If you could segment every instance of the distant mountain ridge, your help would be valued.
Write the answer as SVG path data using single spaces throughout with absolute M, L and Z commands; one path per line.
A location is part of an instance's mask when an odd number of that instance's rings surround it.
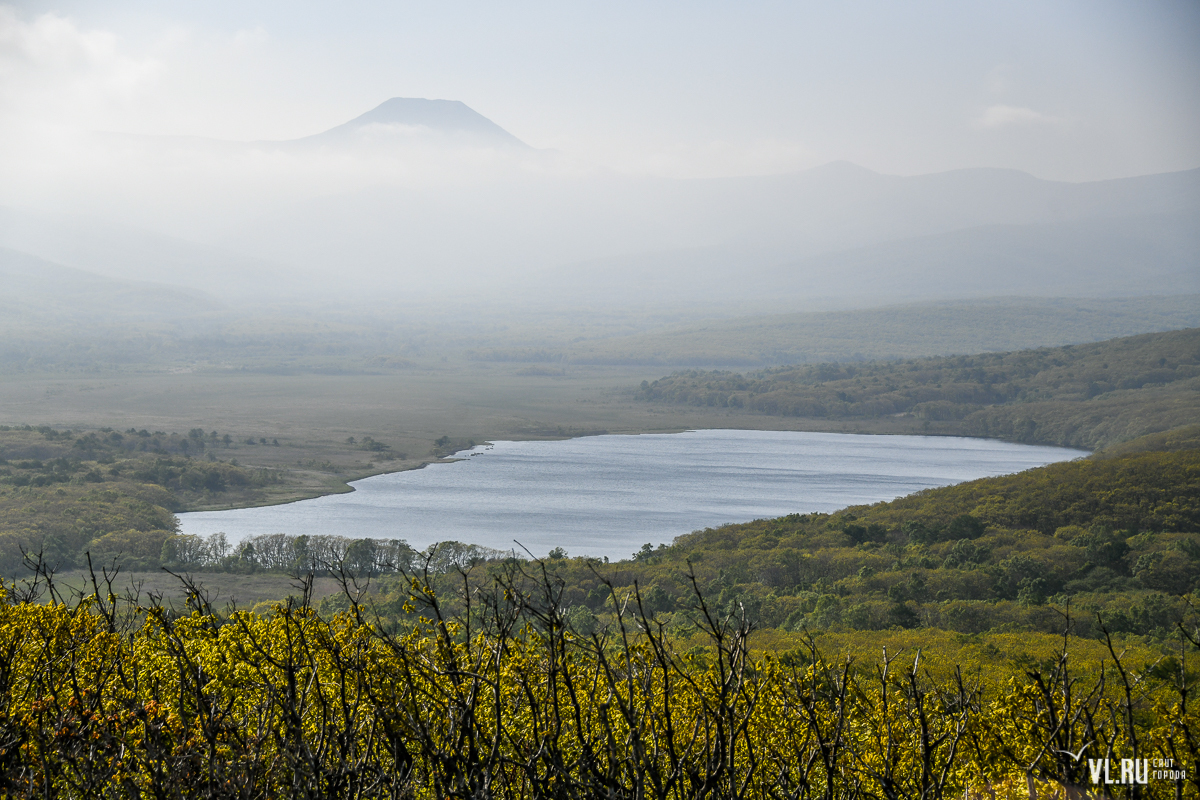
M 317 134 L 284 141 L 233 142 L 184 137 L 133 137 L 129 173 L 142 170 L 152 191 L 130 191 L 132 215 L 101 195 L 98 214 L 115 222 L 0 207 L 0 245 L 113 278 L 170 283 L 244 299 L 356 298 L 367 284 L 375 294 L 408 300 L 445 296 L 527 304 L 681 306 L 736 304 L 769 312 L 995 296 L 1084 297 L 1191 294 L 1200 292 L 1200 170 L 1080 183 L 1046 180 L 1014 169 L 974 168 L 911 176 L 886 175 L 843 161 L 789 174 L 687 179 L 625 173 L 576 162 L 564 154 L 532 147 L 458 100 L 393 97 L 355 118 Z M 162 166 L 197 164 L 213 169 L 183 171 L 178 182 L 159 176 Z M 164 212 L 145 198 L 185 198 Z
M 1187 294 L 1200 292 L 1200 170 L 1077 184 L 1043 180 L 1016 170 L 972 169 L 907 177 L 884 175 L 842 162 L 791 175 L 690 181 L 686 198 L 669 192 L 671 186 L 648 187 L 643 197 L 657 190 L 655 201 L 642 204 L 649 211 L 687 202 L 699 229 L 717 241 L 709 245 L 638 252 L 581 261 L 537 272 L 527 284 L 563 302 L 582 297 L 592 302 L 630 303 L 643 296 L 671 296 L 681 302 L 742 301 L 752 297 L 835 298 L 890 302 L 1014 295 L 1086 297 Z
M 1200 170 L 1081 184 L 1047 181 L 1013 170 L 969 170 L 910 177 L 890 176 L 842 163 L 791 175 L 693 180 L 612 177 L 563 181 L 529 169 L 449 188 L 386 186 L 267 207 L 218 239 L 202 244 L 93 219 L 0 208 L 0 245 L 113 278 L 176 284 L 232 298 L 283 298 L 317 290 L 325 298 L 344 284 L 331 276 L 330 265 L 347 264 L 380 294 L 446 291 L 437 284 L 491 298 L 516 297 L 525 302 L 679 305 L 759 302 L 767 311 L 821 303 L 825 307 L 1004 295 L 1086 297 L 1200 293 Z M 392 107 L 369 119 L 407 118 Z
M 404 133 L 424 130 L 435 134 L 479 142 L 528 148 L 525 143 L 489 119 L 458 100 L 394 97 L 358 117 L 319 134 L 291 141 L 310 143 L 340 143 L 369 133 Z
M 96 136 L 109 141 L 169 144 L 176 147 L 209 149 L 216 148 L 235 152 L 244 148 L 281 147 L 289 148 L 298 145 L 321 145 L 352 146 L 367 140 L 391 137 L 400 139 L 426 134 L 449 144 L 483 144 L 507 146 L 534 151 L 531 147 L 497 124 L 459 100 L 393 97 L 367 112 L 325 131 L 297 138 L 246 141 L 187 135 L 153 135 L 119 132 L 98 132 Z
M 183 287 L 149 282 L 118 280 L 56 263 L 19 251 L 0 246 L 0 333 L 24 336 L 48 326 L 60 332 L 77 324 L 118 326 L 132 322 L 151 322 L 174 323 L 184 318 L 224 311 L 224 305 L 212 295 Z
M 71 268 L 93 274 L 91 278 L 176 288 L 234 300 L 287 296 L 290 270 L 278 264 L 174 237 L 93 218 L 33 211 L 0 206 L 0 247 L 10 250 L 0 261 L 0 267 L 6 268 L 33 257 L 58 269 Z

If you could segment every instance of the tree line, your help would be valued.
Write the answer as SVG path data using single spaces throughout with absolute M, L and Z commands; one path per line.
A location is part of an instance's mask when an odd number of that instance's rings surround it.
M 1091 344 L 996 353 L 856 363 L 831 363 L 778 367 L 745 374 L 722 371 L 685 370 L 640 386 L 635 395 L 646 402 L 746 409 L 768 415 L 846 420 L 907 416 L 921 420 L 929 431 L 1090 448 L 1097 448 L 1174 427 L 1196 423 L 1195 384 L 1200 375 L 1200 328 L 1122 338 Z

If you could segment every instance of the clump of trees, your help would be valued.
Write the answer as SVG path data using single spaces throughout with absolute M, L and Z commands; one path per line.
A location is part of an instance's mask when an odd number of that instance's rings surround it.
M 403 460 L 407 458 L 407 454 L 402 452 L 393 452 L 391 446 L 376 440 L 370 436 L 363 436 L 360 440 L 352 436 L 346 439 L 345 443 L 350 446 L 367 452 L 376 454 L 377 458 L 388 461 L 398 459 Z
M 418 554 L 403 540 L 350 539 L 334 535 L 298 536 L 279 534 L 254 536 L 235 544 L 229 542 L 225 533 L 216 533 L 206 537 L 195 535 L 177 535 L 169 537 L 161 544 L 160 561 L 165 568 L 199 571 L 255 572 L 261 570 L 288 573 L 314 573 L 324 571 L 324 565 L 335 564 L 355 575 L 368 576 L 394 572 L 397 567 L 410 565 Z
M 231 437 L 195 428 L 184 436 L 131 429 L 123 433 L 108 428 L 85 433 L 39 426 L 0 426 L 0 571 L 8 575 L 22 570 L 23 552 L 40 551 L 61 569 L 82 566 L 88 551 L 106 559 L 119 558 L 128 569 L 158 569 L 162 543 L 177 531 L 173 511 L 190 503 L 228 497 L 251 499 L 262 489 L 282 480 L 276 470 L 247 468 L 215 458 L 214 451 L 228 445 Z
M 263 469 L 250 470 L 216 459 L 214 452 L 231 446 L 232 437 L 196 428 L 184 435 L 131 428 L 122 433 L 109 428 L 78 434 L 70 430 L 60 431 L 44 426 L 0 426 L 0 485 L 38 488 L 57 484 L 100 483 L 124 477 L 140 482 L 157 484 L 184 496 L 264 486 L 281 480 L 277 472 Z

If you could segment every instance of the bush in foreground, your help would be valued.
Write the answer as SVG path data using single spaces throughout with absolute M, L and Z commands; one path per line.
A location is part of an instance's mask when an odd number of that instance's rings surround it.
M 200 587 L 190 584 L 190 609 L 177 614 L 152 599 L 117 598 L 109 580 L 94 579 L 90 596 L 64 597 L 44 569 L 29 583 L 6 587 L 0 602 L 0 790 L 8 797 L 848 798 L 1077 795 L 1093 792 L 1087 759 L 1172 760 L 1187 776 L 1102 789 L 1132 797 L 1196 796 L 1200 717 L 1193 694 L 1197 676 L 1186 660 L 1197 648 L 1193 630 L 1179 628 L 1179 656 L 1134 669 L 1109 638 L 1106 663 L 1076 665 L 1066 636 L 1059 654 L 1003 681 L 969 677 L 960 669 L 925 669 L 920 653 L 886 654 L 877 664 L 825 659 L 813 642 L 782 655 L 752 653 L 745 614 L 720 615 L 695 591 L 693 631 L 667 633 L 637 591 L 610 594 L 616 622 L 584 636 L 562 602 L 563 585 L 544 566 L 512 564 L 483 588 L 465 579 L 451 616 L 421 571 L 408 575 L 407 625 L 376 623 L 359 585 L 343 576 L 347 610 L 326 619 L 314 612 L 306 592 L 266 614 L 214 612 Z

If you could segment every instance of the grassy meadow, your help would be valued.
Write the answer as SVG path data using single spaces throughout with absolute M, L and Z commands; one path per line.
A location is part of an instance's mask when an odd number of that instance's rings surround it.
M 221 460 L 235 459 L 243 466 L 284 471 L 283 481 L 265 488 L 251 503 L 280 502 L 345 490 L 345 482 L 385 471 L 413 468 L 474 442 L 502 439 L 559 438 L 600 433 L 666 432 L 694 428 L 786 429 L 897 433 L 920 432 L 920 420 L 876 420 L 871 423 L 776 419 L 737 409 L 658 407 L 637 401 L 636 390 L 641 381 L 661 377 L 655 367 L 572 366 L 552 374 L 532 373 L 527 365 L 452 362 L 427 368 L 380 374 L 323 375 L 308 372 L 277 374 L 245 371 L 150 371 L 104 375 L 30 374 L 0 376 L 0 404 L 8 424 L 49 425 L 57 429 L 94 430 L 102 427 L 184 433 L 196 427 L 230 435 L 233 442 L 214 451 Z M 186 510 L 227 507 L 234 502 L 195 500 Z M 360 442 L 366 436 L 389 449 L 365 451 Z
M 487 361 L 539 361 L 544 363 L 656 365 L 662 367 L 737 367 L 901 359 L 940 355 L 1006 351 L 1089 342 L 1200 325 L 1200 297 L 1186 296 L 1119 299 L 1063 299 L 1009 298 L 886 306 L 877 308 L 762 314 L 657 325 L 648 330 L 581 337 L 550 337 L 538 347 L 507 342 L 466 350 L 469 358 Z

